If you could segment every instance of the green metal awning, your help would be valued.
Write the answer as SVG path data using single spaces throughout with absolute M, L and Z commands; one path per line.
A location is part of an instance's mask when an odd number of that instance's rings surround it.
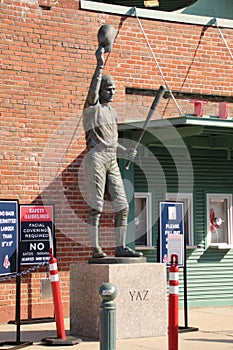
M 201 117 L 203 118 L 186 116 L 182 117 L 154 120 L 151 121 L 147 130 L 142 139 L 142 143 L 148 147 L 172 146 L 177 147 L 182 144 L 180 141 L 188 147 L 198 149 L 213 149 L 226 150 L 229 158 L 233 147 L 233 119 L 222 119 L 210 117 Z M 134 140 L 138 139 L 142 131 L 144 125 L 144 121 L 133 121 L 122 124 L 119 124 L 119 131 L 123 131 L 131 134 Z
M 178 117 L 165 119 L 161 119 L 151 120 L 149 126 L 149 128 L 162 128 L 170 126 L 180 127 L 181 126 L 200 126 L 226 128 L 233 128 L 233 118 L 223 119 L 211 117 L 202 117 L 187 116 L 183 117 Z M 133 120 L 123 123 L 119 123 L 119 130 L 123 130 L 135 128 L 142 128 L 144 124 L 145 120 Z

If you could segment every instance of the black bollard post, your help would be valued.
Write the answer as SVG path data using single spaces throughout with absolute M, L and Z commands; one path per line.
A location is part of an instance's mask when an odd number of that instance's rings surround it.
M 109 283 L 105 283 L 100 286 L 99 293 L 102 299 L 100 307 L 100 350 L 116 350 L 116 306 L 114 300 L 117 295 L 117 289 L 113 284 Z

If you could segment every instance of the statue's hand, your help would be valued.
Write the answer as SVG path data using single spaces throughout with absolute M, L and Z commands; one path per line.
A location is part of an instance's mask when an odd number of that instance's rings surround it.
M 134 148 L 130 148 L 126 150 L 127 155 L 130 161 L 133 161 L 137 154 L 137 150 L 134 149 Z
M 137 150 L 134 148 L 128 148 L 128 149 L 118 143 L 118 152 L 122 154 L 128 159 L 131 161 L 135 158 L 137 154 Z
M 99 47 L 96 51 L 96 55 L 97 63 L 102 66 L 104 66 L 105 61 L 104 54 L 105 50 L 104 47 L 100 46 Z

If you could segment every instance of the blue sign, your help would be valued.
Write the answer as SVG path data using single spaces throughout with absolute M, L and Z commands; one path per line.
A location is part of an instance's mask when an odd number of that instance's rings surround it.
M 18 200 L 0 200 L 0 275 L 4 275 L 18 272 L 17 271 L 18 255 Z
M 169 268 L 170 264 L 171 258 L 172 253 L 178 255 L 178 265 L 183 268 L 184 264 L 184 224 L 183 203 L 173 202 L 160 202 L 160 262 L 166 263 Z

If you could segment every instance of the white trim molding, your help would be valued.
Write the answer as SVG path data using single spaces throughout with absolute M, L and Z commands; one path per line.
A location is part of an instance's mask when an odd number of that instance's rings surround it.
M 153 10 L 138 8 L 136 8 L 137 14 L 138 17 L 143 18 L 181 23 L 200 25 L 207 26 L 214 26 L 216 18 L 206 16 L 202 16 L 185 14 L 174 12 L 170 12 Z M 85 0 L 80 0 L 80 5 L 81 9 L 94 11 L 99 12 L 103 12 L 115 14 L 119 15 L 123 15 L 132 17 L 135 16 L 135 7 L 130 7 L 124 6 Z M 219 27 L 233 28 L 233 20 L 217 18 L 217 22 Z

